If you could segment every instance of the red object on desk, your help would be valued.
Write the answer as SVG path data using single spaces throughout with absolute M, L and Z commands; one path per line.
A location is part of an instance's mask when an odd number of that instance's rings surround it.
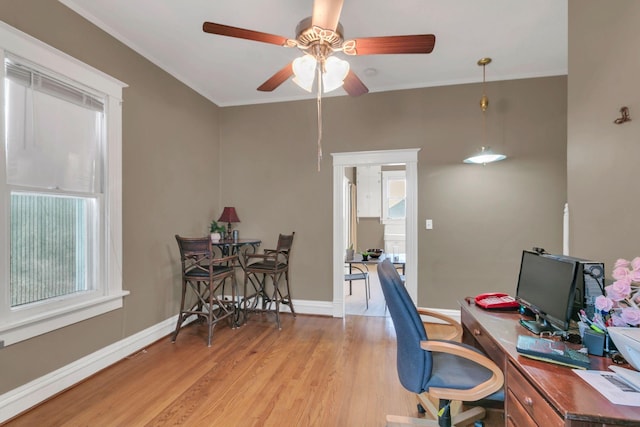
M 503 293 L 485 293 L 479 295 L 475 297 L 475 303 L 480 307 L 486 309 L 499 309 L 503 310 L 510 309 L 515 309 L 519 308 L 520 304 L 512 297 L 507 294 Z

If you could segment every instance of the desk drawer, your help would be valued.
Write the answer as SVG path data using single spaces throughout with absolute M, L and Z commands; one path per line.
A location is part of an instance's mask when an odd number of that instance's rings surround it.
M 506 404 L 508 408 L 508 413 L 506 414 L 507 426 L 526 427 L 537 427 L 537 425 L 533 419 L 515 397 L 511 391 L 507 391 L 506 396 L 507 401 Z
M 506 405 L 507 413 L 507 417 L 512 419 L 516 425 L 529 425 L 526 420 L 530 417 L 535 423 L 534 425 L 549 427 L 564 426 L 563 420 L 550 405 L 533 387 L 513 365 L 509 362 L 507 370 L 507 377 L 506 381 L 507 389 L 507 400 Z
M 471 337 L 476 343 L 465 342 L 469 344 L 478 347 L 484 351 L 490 359 L 494 361 L 499 368 L 504 372 L 505 370 L 506 355 L 490 337 L 488 333 L 480 326 L 479 322 L 465 311 L 461 310 L 461 319 L 462 323 L 470 335 L 469 337 L 464 337 L 466 342 Z

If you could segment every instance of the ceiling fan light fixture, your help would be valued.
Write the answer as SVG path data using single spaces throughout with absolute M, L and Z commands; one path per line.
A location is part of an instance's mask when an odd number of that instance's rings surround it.
M 349 63 L 346 61 L 333 56 L 330 57 L 325 60 L 325 68 L 323 74 L 323 90 L 325 93 L 330 92 L 342 86 L 346 77 L 348 74 L 350 67 Z
M 295 59 L 292 64 L 292 67 L 294 75 L 293 82 L 306 91 L 311 92 L 314 80 L 317 63 L 316 58 L 306 54 Z

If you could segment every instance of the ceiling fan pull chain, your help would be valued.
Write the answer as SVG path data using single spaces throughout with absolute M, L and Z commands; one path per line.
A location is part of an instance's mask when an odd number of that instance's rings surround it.
M 322 66 L 317 67 L 318 72 L 318 76 L 317 83 L 318 81 L 317 104 L 317 118 L 318 124 L 317 157 L 317 162 L 318 173 L 321 169 L 322 151 L 322 112 L 321 108 L 322 102 L 321 103 L 322 83 Z

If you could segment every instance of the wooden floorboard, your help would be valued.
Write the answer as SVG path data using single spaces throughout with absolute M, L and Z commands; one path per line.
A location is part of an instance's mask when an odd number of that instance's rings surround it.
M 5 426 L 165 426 L 169 425 L 270 426 L 384 426 L 386 414 L 417 416 L 415 396 L 401 387 L 396 372 L 395 333 L 389 317 L 348 316 L 344 319 L 316 316 L 299 315 L 295 319 L 289 314 L 282 314 L 282 330 L 276 329 L 274 316 L 270 314 L 254 314 L 241 328 L 231 329 L 226 324 L 215 327 L 212 347 L 206 347 L 206 328 L 200 324 L 183 328 L 174 344 L 167 337 L 101 372 L 9 422 Z M 442 326 L 434 325 L 435 333 L 442 332 Z

